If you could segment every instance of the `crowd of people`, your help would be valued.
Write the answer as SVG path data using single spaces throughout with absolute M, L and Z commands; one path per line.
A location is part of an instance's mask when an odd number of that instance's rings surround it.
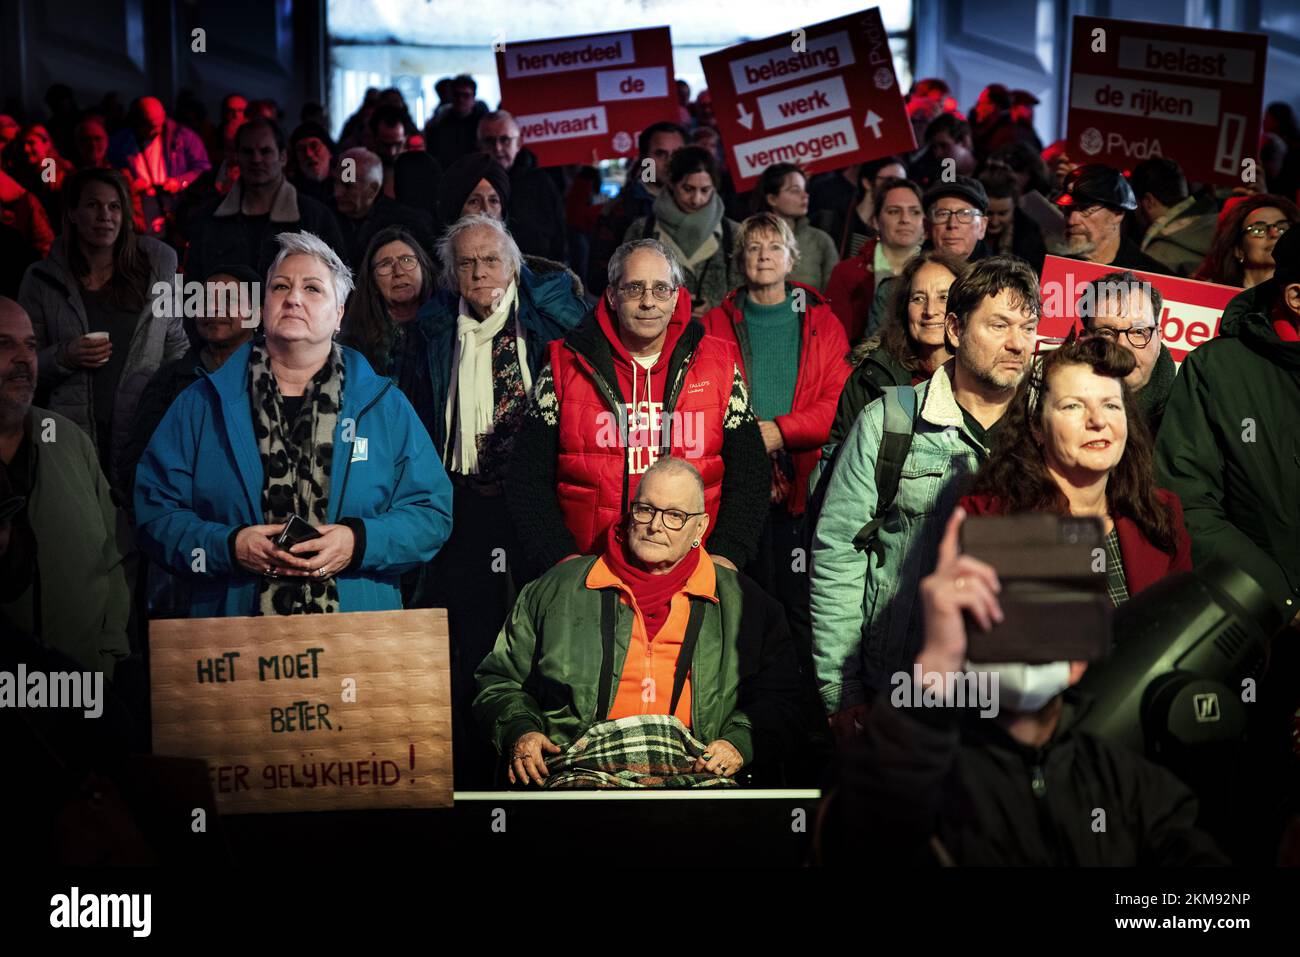
M 642 132 L 617 197 L 605 201 L 595 167 L 540 168 L 512 114 L 479 101 L 472 77 L 440 81 L 441 104 L 420 130 L 398 90 L 371 90 L 335 139 L 314 103 L 288 135 L 277 103 L 229 94 L 214 125 L 192 96 L 79 108 L 67 87 L 50 88 L 47 116 L 0 116 L 0 606 L 9 657 L 102 672 L 145 730 L 150 619 L 447 608 L 456 787 L 837 785 L 824 846 L 980 863 L 1216 863 L 1226 858 L 1197 824 L 1193 796 L 1169 771 L 1072 730 L 1084 661 L 1002 667 L 1003 717 L 984 722 L 896 707 L 887 691 L 898 672 L 961 670 L 967 629 L 999 618 L 997 574 L 956 549 L 964 516 L 1041 512 L 1096 519 L 1104 533 L 1106 593 L 1115 607 L 1166 577 L 1224 557 L 1256 579 L 1289 626 L 1275 641 L 1264 681 L 1300 728 L 1300 511 L 1295 494 L 1300 383 L 1300 130 L 1285 103 L 1267 108 L 1261 178 L 1232 189 L 1188 182 L 1175 157 L 1151 157 L 1127 171 L 1075 160 L 1034 133 L 1032 95 L 990 84 L 966 116 L 938 78 L 916 82 L 906 101 L 919 149 L 814 176 L 792 164 L 771 165 L 748 194 L 734 189 L 706 90 Z M 1134 271 L 1238 286 L 1218 334 L 1177 367 L 1162 335 L 1162 292 Z M 1107 268 L 1079 290 L 1079 330 L 1057 349 L 1040 351 L 1041 271 L 1049 253 Z M 1038 813 L 1009 766 L 1028 753 L 1056 800 Z M 1261 730 L 1280 782 L 1296 778 L 1290 725 Z M 1085 825 L 1083 793 L 1112 810 L 1112 836 L 1098 843 Z M 1020 812 L 1053 819 L 1010 840 L 1003 822 Z M 1270 804 L 1280 831 L 1300 805 Z M 197 308 L 179 290 L 198 284 Z

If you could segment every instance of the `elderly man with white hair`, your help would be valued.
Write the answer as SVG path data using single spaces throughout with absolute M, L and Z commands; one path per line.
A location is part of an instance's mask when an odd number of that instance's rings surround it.
M 512 573 L 519 545 L 502 496 L 516 433 L 526 413 L 529 392 L 547 359 L 547 344 L 578 324 L 586 312 L 578 279 L 558 264 L 529 268 L 514 240 L 499 219 L 475 214 L 452 223 L 438 245 L 443 289 L 422 307 L 417 320 L 428 343 L 429 377 L 434 406 L 431 416 L 435 449 L 448 469 L 454 488 L 454 532 L 417 593 L 416 604 L 448 608 L 453 658 L 453 724 L 458 735 L 472 727 L 473 670 L 491 648 L 514 598 Z M 490 783 L 491 757 L 473 735 L 455 741 L 457 787 Z
M 336 159 L 332 173 L 337 220 L 344 239 L 347 263 L 355 271 L 359 271 L 372 238 L 380 231 L 391 226 L 399 226 L 409 231 L 425 251 L 432 253 L 435 233 L 432 214 L 403 205 L 383 194 L 384 170 L 380 156 L 365 148 L 357 147 L 342 152 Z
M 377 375 L 360 353 L 335 343 L 352 283 L 351 273 L 329 246 L 311 233 L 281 233 L 278 254 L 268 271 L 262 315 L 264 337 L 244 345 L 215 372 L 206 372 L 177 398 L 156 430 L 136 470 L 135 503 L 139 539 L 150 558 L 192 582 L 191 617 L 237 616 L 391 610 L 401 609 L 400 575 L 431 560 L 450 532 L 451 496 L 447 476 L 413 407 L 388 378 Z
M 537 157 L 522 144 L 521 130 L 511 113 L 501 110 L 484 114 L 478 125 L 478 148 L 491 156 L 509 176 L 511 198 L 507 225 L 521 250 L 527 255 L 544 257 L 560 262 L 567 261 L 568 243 L 563 193 L 550 171 L 538 167 Z

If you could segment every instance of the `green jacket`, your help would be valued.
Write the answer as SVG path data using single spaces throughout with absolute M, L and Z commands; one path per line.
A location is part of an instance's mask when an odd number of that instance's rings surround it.
M 855 346 L 851 355 L 855 368 L 843 387 L 828 440 L 831 451 L 842 442 L 860 413 L 869 403 L 883 396 L 885 387 L 911 385 L 912 375 L 881 343 L 878 335 Z M 829 454 L 824 450 L 822 458 L 826 460 Z
M 597 557 L 589 556 L 558 565 L 523 589 L 491 652 L 475 671 L 479 690 L 473 705 L 474 718 L 501 754 L 506 752 L 523 733 L 541 731 L 562 749 L 609 713 L 597 713 L 603 685 L 608 705 L 614 701 L 631 637 L 634 613 L 617 587 L 594 589 L 585 584 Z M 691 602 L 703 608 L 690 676 L 692 734 L 706 743 L 723 737 L 740 752 L 746 763 L 781 760 L 798 736 L 798 666 L 781 607 L 748 578 L 716 565 L 716 601 L 691 595 Z M 605 628 L 612 630 L 613 653 L 607 658 L 603 651 Z
M 1300 501 L 1296 491 L 1300 472 L 1300 343 L 1282 342 L 1267 319 L 1272 282 L 1239 293 L 1225 309 L 1219 337 L 1203 344 L 1187 356 L 1171 390 L 1156 445 L 1157 483 L 1180 496 L 1197 566 L 1215 556 L 1226 559 L 1255 577 L 1289 621 L 1300 606 Z
M 1149 227 L 1141 243 L 1141 250 L 1167 267 L 1177 276 L 1188 277 L 1199 267 L 1211 245 L 1218 225 L 1218 207 L 1212 197 L 1199 198 L 1191 195 L 1171 208 L 1162 219 Z
M 72 658 L 88 670 L 101 671 L 111 680 L 117 660 L 130 654 L 127 627 L 130 597 L 119 539 L 118 516 L 92 440 L 74 421 L 57 413 L 32 406 L 25 420 L 32 470 L 26 517 L 37 542 L 37 573 L 35 581 L 16 600 L 0 606 L 0 613 L 13 627 Z

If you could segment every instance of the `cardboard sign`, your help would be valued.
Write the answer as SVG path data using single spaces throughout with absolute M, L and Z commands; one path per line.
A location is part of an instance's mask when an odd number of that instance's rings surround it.
M 1138 271 L 1133 272 L 1140 282 L 1150 282 L 1163 298 L 1159 322 L 1162 341 L 1179 365 L 1188 353 L 1204 342 L 1218 336 L 1223 312 L 1231 299 L 1243 291 L 1239 288 Z M 1079 324 L 1076 307 L 1085 285 L 1101 276 L 1118 271 L 1115 267 L 1048 255 L 1045 260 L 1041 278 L 1043 310 L 1038 330 L 1040 349 L 1053 347 Z
M 751 190 L 765 168 L 776 163 L 793 162 L 811 174 L 914 149 L 915 141 L 895 74 L 887 36 L 878 7 L 766 39 L 747 42 L 701 58 L 730 169 L 737 191 Z
M 678 112 L 670 32 L 668 26 L 601 34 L 503 44 L 496 54 L 503 109 L 513 113 L 519 126 L 523 145 L 536 154 L 540 167 L 573 163 L 594 164 L 600 160 L 635 156 L 638 133 L 655 122 L 677 119 Z
M 1103 163 L 1128 172 L 1143 160 L 1159 155 L 1177 160 L 1189 181 L 1241 186 L 1245 168 L 1257 170 L 1261 109 L 1267 53 L 1267 36 L 1088 17 L 1074 17 L 1067 138 L 1069 155 L 1076 163 Z
M 441 807 L 452 805 L 450 689 L 446 611 L 441 609 L 384 612 L 152 621 L 150 629 L 154 754 L 205 759 L 221 813 Z

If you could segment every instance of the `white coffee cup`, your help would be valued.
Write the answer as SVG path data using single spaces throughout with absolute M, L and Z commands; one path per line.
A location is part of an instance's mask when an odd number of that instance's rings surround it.
M 89 340 L 97 344 L 103 342 L 107 342 L 110 337 L 108 332 L 104 331 L 96 331 L 85 334 L 84 339 Z M 104 365 L 110 360 L 106 357 L 95 364 L 96 367 Z

